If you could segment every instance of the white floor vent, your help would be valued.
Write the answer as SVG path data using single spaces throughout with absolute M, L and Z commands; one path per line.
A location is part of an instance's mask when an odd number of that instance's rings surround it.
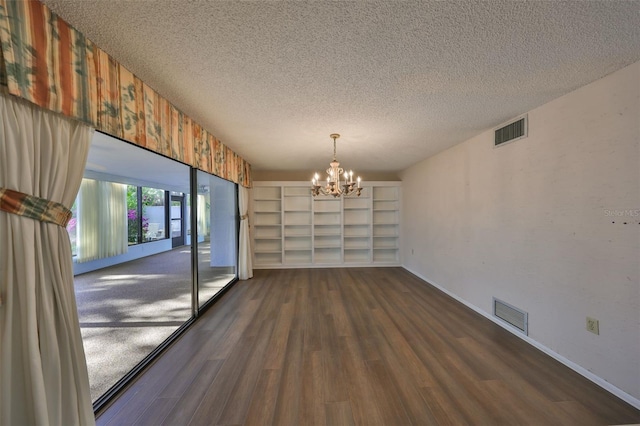
M 493 315 L 501 319 L 521 331 L 526 335 L 528 335 L 528 313 L 494 297 L 493 300 Z

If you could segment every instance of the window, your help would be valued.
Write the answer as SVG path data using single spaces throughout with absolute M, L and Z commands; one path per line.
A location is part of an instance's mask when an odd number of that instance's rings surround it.
M 138 191 L 138 186 L 127 185 L 127 206 L 128 228 L 128 245 L 138 244 L 141 241 L 142 217 L 140 210 L 139 212 Z
M 128 244 L 131 245 L 168 238 L 166 231 L 166 197 L 167 191 L 160 189 L 148 187 L 142 187 L 131 185 L 127 185 L 127 208 L 128 230 Z
M 165 221 L 166 215 L 165 204 L 166 191 L 160 189 L 145 187 L 140 188 L 142 200 L 142 239 L 143 242 L 153 241 L 161 239 L 167 238 L 165 230 Z

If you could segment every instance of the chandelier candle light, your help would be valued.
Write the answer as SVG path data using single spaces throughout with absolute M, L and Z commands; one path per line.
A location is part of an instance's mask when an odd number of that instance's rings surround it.
M 333 159 L 329 167 L 326 171 L 328 175 L 326 179 L 326 186 L 322 187 L 319 181 L 319 176 L 317 172 L 312 180 L 312 186 L 311 191 L 313 196 L 324 195 L 331 195 L 335 197 L 353 195 L 360 196 L 361 192 L 361 179 L 358 175 L 356 182 L 354 182 L 353 175 L 353 171 L 346 172 L 340 165 L 336 158 L 336 139 L 341 136 L 336 133 L 329 135 L 333 140 Z M 344 175 L 344 181 L 339 180 Z

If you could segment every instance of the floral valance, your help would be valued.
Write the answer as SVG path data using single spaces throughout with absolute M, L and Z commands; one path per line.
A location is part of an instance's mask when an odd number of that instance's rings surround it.
M 251 165 L 179 110 L 93 43 L 38 1 L 0 0 L 0 84 L 11 94 L 25 99 L 39 106 L 84 122 L 99 130 L 223 178 L 247 187 L 251 185 Z

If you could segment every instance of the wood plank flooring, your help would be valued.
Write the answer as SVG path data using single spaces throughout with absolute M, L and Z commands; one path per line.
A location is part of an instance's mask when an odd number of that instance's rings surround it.
M 112 404 L 97 419 L 98 425 L 435 425 L 469 424 L 474 425 L 583 425 L 640 423 L 639 411 L 401 268 L 256 270 L 254 279 L 237 283 Z

